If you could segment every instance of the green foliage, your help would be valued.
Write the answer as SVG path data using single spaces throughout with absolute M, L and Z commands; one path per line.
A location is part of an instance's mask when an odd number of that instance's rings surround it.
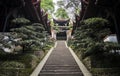
M 109 28 L 110 25 L 109 24 L 107 20 L 100 18 L 92 18 L 85 20 L 81 22 L 81 27 L 77 30 L 83 30 L 81 32 L 85 34 L 83 35 L 87 35 L 85 36 L 89 35 L 94 39 L 98 41 L 99 39 L 99 41 L 104 39 L 103 38 L 111 33 L 110 29 Z
M 45 29 L 42 24 L 38 23 L 34 23 L 32 24 L 33 28 L 37 29 L 33 31 L 41 31 L 39 32 L 45 31 Z M 32 27 L 31 26 L 31 28 L 32 28 Z
M 119 76 L 120 74 L 120 69 L 118 68 L 92 68 L 92 70 L 93 76 Z
M 102 43 L 96 42 L 98 43 L 94 43 L 91 47 L 88 47 L 88 48 L 85 52 L 84 56 L 86 57 L 94 55 L 94 56 L 100 54 L 98 55 L 102 54 L 101 55 L 105 52 L 104 48 L 104 44 Z M 108 50 L 108 49 L 107 48 L 107 50 Z M 108 51 L 108 53 L 109 53 L 109 52 Z M 83 58 L 84 58 L 84 57 L 83 56 Z
M 98 71 L 94 71 L 90 68 L 102 68 L 104 70 L 103 68 L 116 68 L 120 67 L 119 62 L 120 52 L 119 54 L 120 45 L 117 43 L 107 42 L 103 42 L 104 37 L 110 34 L 111 34 L 111 32 L 109 28 L 110 26 L 107 20 L 100 18 L 91 18 L 86 20 L 85 20 L 80 23 L 81 25 L 80 27 L 75 30 L 74 39 L 70 40 L 68 40 L 68 44 L 76 53 L 84 63 L 91 72 L 92 70 L 93 75 L 97 76 L 101 76 L 102 75 L 105 76 L 110 75 L 112 75 L 110 74 L 119 76 L 118 72 L 116 72 L 116 75 L 112 69 L 111 73 L 109 70 L 103 71 L 102 72 L 97 70 Z M 105 74 L 103 75 L 103 72 Z
M 12 23 L 16 25 L 23 25 L 31 23 L 30 22 L 30 20 L 23 18 L 16 18 L 12 20 Z
M 107 20 L 100 18 L 91 18 L 86 20 L 85 20 L 81 22 L 81 27 L 77 28 L 74 35 L 75 40 L 70 41 L 68 42 L 72 44 L 68 44 L 71 46 L 73 46 L 71 47 L 75 50 L 81 51 L 81 54 L 83 58 L 85 58 L 89 56 L 97 56 L 97 57 L 101 55 L 105 55 L 107 51 L 108 54 L 110 54 L 110 51 L 114 49 L 115 50 L 119 48 L 120 47 L 119 44 L 115 43 L 117 44 L 113 43 L 105 43 L 103 42 L 103 38 L 111 33 L 110 29 L 109 28 L 110 25 L 109 24 Z
M 5 55 L 6 54 L 3 49 L 0 48 L 0 55 Z
M 54 9 L 54 5 L 52 1 L 53 0 L 41 0 L 41 7 L 46 11 L 50 11 L 52 13 Z
M 20 44 L 23 48 L 23 52 L 32 51 L 30 52 L 34 51 L 37 51 L 44 48 L 41 47 L 44 47 L 40 44 L 42 43 L 46 43 L 45 42 L 44 38 L 47 36 L 47 33 L 46 33 L 44 28 L 42 27 L 44 26 L 38 23 L 34 23 L 34 24 L 21 27 L 22 28 L 16 28 L 10 30 L 14 32 L 15 32 L 19 35 L 17 36 L 23 39 L 17 43 Z
M 0 76 L 29 76 L 32 71 L 31 69 L 27 69 L 19 68 L 0 68 L 1 72 L 0 70 Z
M 55 14 L 55 16 L 61 19 L 65 19 L 69 17 L 68 16 L 66 10 L 62 8 L 57 9 L 57 12 Z
M 16 54 L 14 53 L 19 52 L 21 49 L 22 51 L 22 48 L 18 46 L 16 39 L 17 40 L 19 41 L 19 38 L 16 38 L 16 34 L 14 33 L 15 34 L 11 33 L 5 33 L 1 35 L 0 45 L 0 49 L 1 53 L 0 54 L 5 54 L 3 55 L 12 53 Z M 6 53 L 6 51 L 7 51 L 7 52 Z M 16 51 L 17 52 L 15 52 L 15 51 Z
M 52 14 L 54 11 L 54 4 L 52 0 L 41 0 L 41 8 L 43 8 L 45 13 L 47 12 L 48 14 L 48 18 L 51 19 L 52 19 Z
M 84 24 L 90 28 L 94 29 L 99 28 L 98 30 L 102 30 L 100 29 L 110 26 L 107 24 L 109 24 L 107 20 L 106 19 L 98 18 L 90 18 L 88 19 L 83 21 Z
M 64 1 L 60 0 L 61 1 L 57 1 L 57 5 L 60 7 L 64 6 Z
M 36 24 L 32 24 L 32 26 L 27 26 L 23 27 L 27 29 L 28 31 L 29 29 L 29 32 L 33 33 L 33 32 L 39 35 L 42 33 L 46 30 L 42 27 L 44 25 L 38 25 L 35 23 Z M 39 34 L 39 33 L 40 33 L 40 34 Z
M 26 68 L 34 68 L 37 64 L 39 60 L 35 55 L 30 54 L 26 54 L 22 56 L 21 56 L 19 61 L 23 63 L 24 63 Z
M 66 0 L 59 0 L 59 1 L 57 1 L 57 6 L 61 8 L 65 8 L 65 10 L 70 11 L 68 12 L 69 14 L 73 14 L 74 15 L 76 13 L 76 14 L 79 14 L 80 13 L 81 3 L 80 0 L 69 0 L 69 1 L 66 1 Z M 71 19 L 75 19 L 73 17 L 70 17 L 70 15 L 69 16 Z M 70 10 L 72 10 L 71 12 Z M 72 8 L 72 9 L 71 8 Z
M 29 76 L 40 60 L 41 58 L 40 56 L 36 56 L 35 53 L 35 51 L 44 52 L 40 55 L 43 55 L 42 58 L 47 49 L 48 50 L 54 45 L 54 41 L 53 41 L 49 38 L 47 33 L 44 28 L 42 24 L 36 23 L 31 24 L 23 21 L 17 22 L 18 20 L 17 21 L 13 23 L 16 25 L 19 25 L 19 23 L 21 27 L 17 28 L 13 28 L 12 27 L 11 32 L 5 33 L 0 33 L 0 62 L 1 66 L 0 70 L 0 75 L 5 76 L 3 75 L 8 76 Z M 11 49 L 10 52 L 12 49 L 12 52 L 10 53 L 5 52 L 3 48 L 7 48 Z
M 6 61 L 4 62 L 0 65 L 2 69 L 3 68 L 25 68 L 25 65 L 22 63 L 14 61 Z

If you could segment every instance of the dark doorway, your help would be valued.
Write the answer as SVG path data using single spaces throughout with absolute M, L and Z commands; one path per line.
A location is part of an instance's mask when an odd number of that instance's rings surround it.
M 67 39 L 67 35 L 65 30 L 64 32 L 58 32 L 56 35 L 56 39 L 59 40 L 66 40 Z

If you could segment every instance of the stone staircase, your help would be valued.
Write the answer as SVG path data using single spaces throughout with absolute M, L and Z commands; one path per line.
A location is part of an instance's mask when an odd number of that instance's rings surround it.
M 59 65 L 46 65 L 42 70 L 39 75 L 40 76 L 83 76 L 81 71 L 79 69 L 77 65 L 72 65 L 74 66 L 70 65 L 72 66 L 63 65 L 57 66 Z
M 68 49 L 67 47 L 66 49 L 65 42 L 63 41 L 59 41 L 56 43 L 58 43 L 56 47 L 53 51 L 45 64 L 39 74 L 39 76 L 83 76 L 83 74 L 79 68 L 77 64 L 71 54 L 69 50 Z

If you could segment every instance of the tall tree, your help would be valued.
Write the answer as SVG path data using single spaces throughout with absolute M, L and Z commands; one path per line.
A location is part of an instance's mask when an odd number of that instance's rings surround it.
M 52 13 L 54 10 L 54 4 L 52 0 L 41 0 L 41 8 L 42 8 L 46 11 L 44 12 Z
M 74 13 L 75 13 L 79 14 L 81 7 L 80 8 L 81 5 L 80 0 L 61 0 L 57 2 L 58 7 L 64 8 L 67 12 L 69 17 L 73 20 L 76 19 L 74 17 Z
M 67 12 L 66 12 L 64 8 L 61 8 L 57 9 L 57 10 L 55 14 L 55 16 L 62 19 L 67 18 L 68 18 Z

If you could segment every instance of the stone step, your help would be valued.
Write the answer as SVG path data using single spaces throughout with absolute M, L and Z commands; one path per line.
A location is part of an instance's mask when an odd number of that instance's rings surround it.
M 52 72 L 57 73 L 61 73 L 66 72 L 64 73 L 75 72 L 81 72 L 78 70 L 42 70 L 41 73 L 46 73 L 44 72 L 52 73 L 50 72 L 54 73 Z
M 66 70 L 73 71 L 71 70 L 80 71 L 79 67 L 76 65 L 45 65 L 42 70 Z
M 76 65 L 45 65 L 41 71 L 39 75 L 40 76 L 83 76 L 83 75 L 78 66 Z
M 39 76 L 82 76 L 84 75 L 80 72 L 72 72 L 68 73 L 40 73 Z

